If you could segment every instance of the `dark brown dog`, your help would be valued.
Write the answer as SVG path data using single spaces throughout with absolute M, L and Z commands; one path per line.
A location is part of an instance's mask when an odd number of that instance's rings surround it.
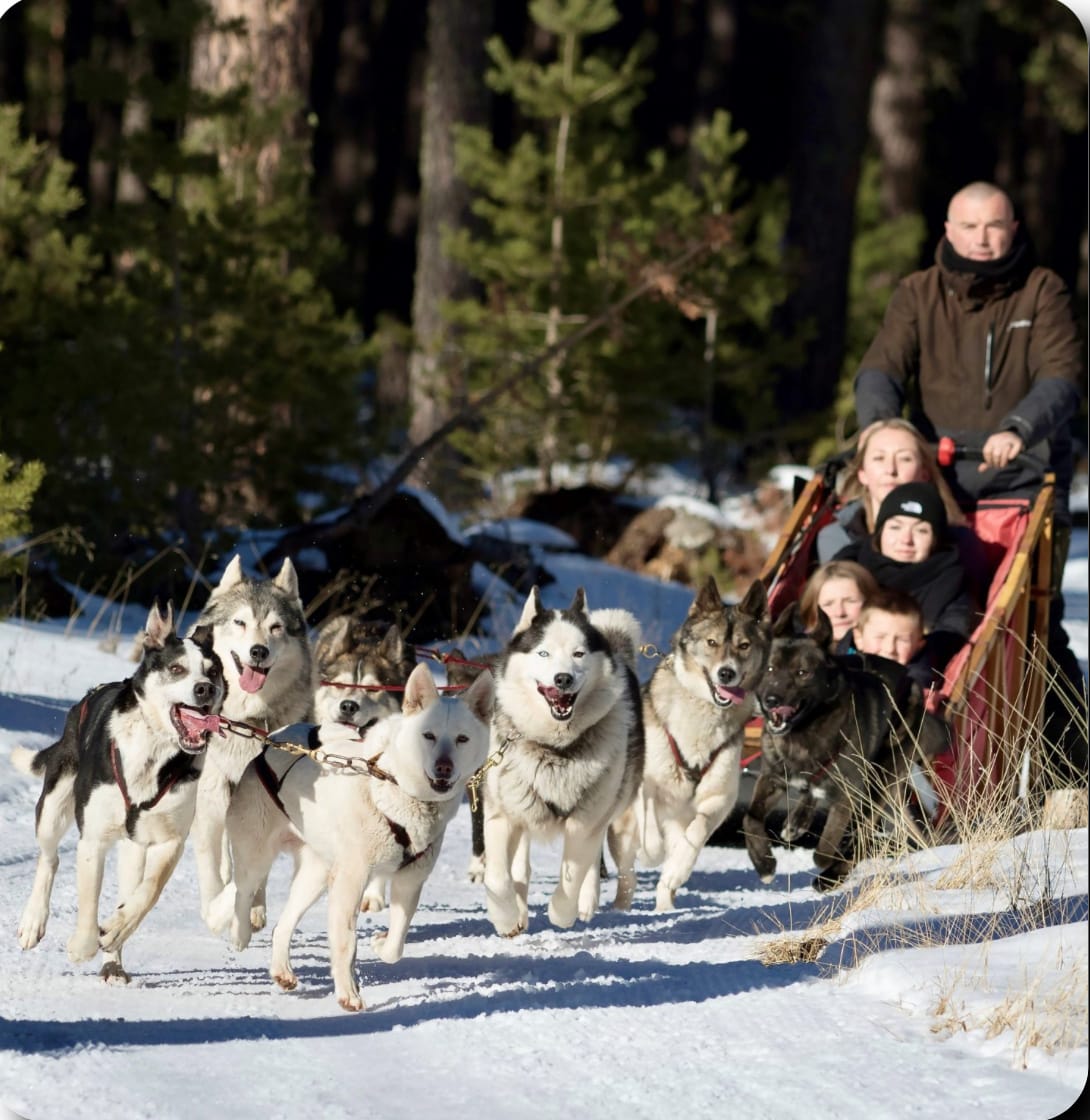
M 814 856 L 819 872 L 813 885 L 820 890 L 831 889 L 849 872 L 854 862 L 856 836 L 886 807 L 898 812 L 904 807 L 911 762 L 933 757 L 948 746 L 948 729 L 942 721 L 925 712 L 921 690 L 891 663 L 865 670 L 860 659 L 837 657 L 830 652 L 832 633 L 827 617 L 819 610 L 819 621 L 812 632 L 800 632 L 794 605 L 776 620 L 767 670 L 755 691 L 763 714 L 761 773 L 743 823 L 747 850 L 757 872 L 765 883 L 772 879 L 776 866 L 765 817 L 783 794 L 790 793 L 791 807 L 781 835 L 788 843 L 807 830 L 819 806 L 828 810 Z

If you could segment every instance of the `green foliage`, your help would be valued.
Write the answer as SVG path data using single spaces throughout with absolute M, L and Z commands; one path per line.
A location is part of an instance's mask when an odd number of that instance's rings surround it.
M 44 466 L 38 461 L 28 462 L 17 470 L 12 460 L 6 455 L 0 452 L 0 546 L 30 531 L 29 511 L 34 495 L 41 483 L 44 473 Z M 0 573 L 3 573 L 4 552 L 0 550 Z
M 459 337 L 471 391 L 483 391 L 609 307 L 650 274 L 657 275 L 655 293 L 517 386 L 475 431 L 454 437 L 459 448 L 485 476 L 509 466 L 534 463 L 546 479 L 553 463 L 626 456 L 637 464 L 660 461 L 711 441 L 710 406 L 716 389 L 745 398 L 731 427 L 737 433 L 768 422 L 772 413 L 767 373 L 794 345 L 772 337 L 771 311 L 787 294 L 779 242 L 786 212 L 782 191 L 770 188 L 746 197 L 733 160 L 746 139 L 722 112 L 695 134 L 685 158 L 671 162 L 661 150 L 639 157 L 632 147 L 631 115 L 644 96 L 646 39 L 621 56 L 592 48 L 591 37 L 617 21 L 615 5 L 601 0 L 542 0 L 530 6 L 533 19 L 555 36 L 556 57 L 544 62 L 513 59 L 499 41 L 489 42 L 491 87 L 512 97 L 525 127 L 509 151 L 496 150 L 486 129 L 463 127 L 457 135 L 458 169 L 475 193 L 476 228 L 445 231 L 444 250 L 479 282 L 483 297 L 448 305 L 444 313 Z M 664 265 L 698 242 L 712 247 L 697 264 L 677 276 Z M 708 320 L 718 326 L 706 351 Z
M 90 106 L 121 106 L 139 95 L 147 109 L 147 125 L 126 132 L 115 155 L 128 183 L 124 201 L 109 213 L 87 214 L 70 183 L 70 169 L 44 147 L 19 139 L 16 108 L 0 110 L 0 338 L 5 376 L 0 380 L 0 438 L 17 462 L 33 455 L 47 465 L 35 516 L 42 524 L 73 522 L 83 529 L 105 564 L 130 542 L 181 539 L 192 546 L 217 525 L 292 523 L 345 498 L 334 469 L 368 454 L 356 419 L 364 403 L 359 384 L 370 355 L 354 317 L 338 312 L 321 277 L 334 258 L 335 245 L 321 236 L 308 197 L 307 137 L 284 140 L 285 105 L 253 107 L 242 89 L 215 95 L 191 89 L 184 64 L 171 74 L 86 67 L 76 79 Z M 129 18 L 160 48 L 184 58 L 191 38 L 208 20 L 208 4 L 194 0 L 165 8 L 155 0 L 132 0 Z M 272 145 L 277 145 L 272 174 L 257 175 Z

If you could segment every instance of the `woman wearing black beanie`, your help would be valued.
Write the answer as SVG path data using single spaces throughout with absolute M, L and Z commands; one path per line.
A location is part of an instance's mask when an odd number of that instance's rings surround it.
M 945 507 L 935 486 L 926 482 L 910 482 L 894 488 L 883 500 L 876 517 L 874 534 L 848 544 L 835 558 L 855 560 L 871 572 L 879 585 L 910 594 L 920 606 L 925 632 L 924 658 L 932 668 L 942 669 L 969 638 L 974 624 L 974 605 L 966 587 L 965 572 L 956 544 L 950 538 Z

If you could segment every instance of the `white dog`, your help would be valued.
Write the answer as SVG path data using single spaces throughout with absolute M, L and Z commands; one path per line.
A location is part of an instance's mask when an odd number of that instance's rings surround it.
M 291 742 L 303 737 L 313 747 L 365 761 L 374 774 L 326 773 L 316 761 L 271 749 L 246 771 L 228 810 L 227 827 L 234 855 L 234 879 L 210 907 L 210 925 L 220 930 L 230 925 L 230 940 L 239 951 L 250 943 L 250 902 L 279 851 L 292 849 L 299 856 L 288 899 L 273 933 L 271 975 L 287 991 L 298 984 L 290 963 L 290 940 L 301 917 L 328 888 L 328 927 L 331 968 L 337 1000 L 344 1009 L 356 1011 L 364 1007 L 355 976 L 357 916 L 366 884 L 373 873 L 388 877 L 390 884 L 389 930 L 374 934 L 371 945 L 387 964 L 399 961 L 423 885 L 435 863 L 447 824 L 458 808 L 467 780 L 486 759 L 493 686 L 488 672 L 460 697 L 441 697 L 427 664 L 420 664 L 406 683 L 402 712 L 382 719 L 360 739 L 357 730 L 342 724 L 321 725 L 300 737 L 294 727 L 285 729 L 277 736 Z

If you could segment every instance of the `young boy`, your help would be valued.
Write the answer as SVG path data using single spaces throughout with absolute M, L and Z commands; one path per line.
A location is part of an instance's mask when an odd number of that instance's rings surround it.
M 853 634 L 855 652 L 885 657 L 907 667 L 910 674 L 924 687 L 930 684 L 931 670 L 920 656 L 924 649 L 924 632 L 920 608 L 914 599 L 906 593 L 882 587 L 866 601 L 855 623 Z

